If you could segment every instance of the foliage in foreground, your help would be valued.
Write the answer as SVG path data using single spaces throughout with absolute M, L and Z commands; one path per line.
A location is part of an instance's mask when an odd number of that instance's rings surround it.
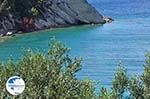
M 43 54 L 39 52 L 35 53 L 30 51 L 25 54 L 22 59 L 15 63 L 14 62 L 10 60 L 7 64 L 0 64 L 0 99 L 9 98 L 13 98 L 6 90 L 5 85 L 8 78 L 14 75 L 18 75 L 24 79 L 26 84 L 26 88 L 22 95 L 19 96 L 15 98 L 19 98 L 38 99 L 86 99 L 90 97 L 91 98 L 95 99 L 94 89 L 92 89 L 93 87 L 90 81 L 83 81 L 77 80 L 76 76 L 76 72 L 78 72 L 81 68 L 81 59 L 71 59 L 69 55 L 69 49 L 59 42 L 57 42 L 54 40 L 52 40 L 50 46 L 51 46 L 48 52 L 49 53 Z
M 150 54 L 147 54 L 146 58 L 146 62 L 144 72 L 141 76 L 137 76 L 130 78 L 128 76 L 125 69 L 122 66 L 118 69 L 112 82 L 112 88 L 109 90 L 105 88 L 101 88 L 100 94 L 99 95 L 95 94 L 95 85 L 90 81 L 85 80 L 83 81 L 79 80 L 76 78 L 76 74 L 81 68 L 81 59 L 76 59 L 78 58 L 72 59 L 69 55 L 69 53 L 70 49 L 69 49 L 59 42 L 52 40 L 50 46 L 51 46 L 49 50 L 46 54 L 38 52 L 35 53 L 31 51 L 29 51 L 16 63 L 11 60 L 10 60 L 5 64 L 0 63 L 0 99 L 13 99 L 15 98 L 6 91 L 5 86 L 6 82 L 8 78 L 14 75 L 18 75 L 24 79 L 26 84 L 26 88 L 22 95 L 14 97 L 18 99 L 22 98 L 25 99 L 150 99 Z
M 107 91 L 106 88 L 102 88 L 101 92 L 100 99 L 150 99 L 150 53 L 147 53 L 146 56 L 146 62 L 144 66 L 144 73 L 141 75 L 136 75 L 130 78 L 128 76 L 125 69 L 121 67 L 121 69 L 120 67 L 115 75 L 115 77 L 113 81 L 112 82 L 112 86 L 111 90 Z

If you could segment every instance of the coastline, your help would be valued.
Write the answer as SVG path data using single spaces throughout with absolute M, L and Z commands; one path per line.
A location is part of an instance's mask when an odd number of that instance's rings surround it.
M 98 26 L 102 26 L 106 23 L 102 24 L 90 24 L 76 25 L 69 25 L 65 26 L 53 27 L 45 29 L 37 30 L 29 32 L 15 33 L 13 35 L 7 36 L 0 36 L 0 44 L 1 42 L 5 42 L 5 41 L 10 39 L 14 37 L 18 37 L 19 35 L 30 34 L 31 33 L 32 34 L 42 32 L 48 31 L 52 31 L 56 29 L 58 30 L 61 29 L 76 28 L 81 27 L 85 27 Z
M 106 23 L 106 21 L 103 22 L 105 23 L 101 23 L 93 24 L 94 23 L 90 24 L 79 24 L 69 25 L 65 25 L 53 26 L 48 28 L 42 29 L 38 29 L 25 32 L 26 31 L 20 31 L 14 32 L 10 31 L 8 32 L 13 32 L 9 35 L 6 34 L 8 33 L 3 33 L 3 35 L 0 35 L 0 38 L 10 38 L 16 35 L 17 34 L 25 34 L 35 32 L 43 31 L 52 29 L 63 28 L 74 27 L 75 25 L 75 27 L 79 26 L 90 25 L 102 25 Z
M 5 36 L 1 37 L 0 35 L 0 43 L 2 42 L 6 42 L 5 41 L 12 38 L 12 36 Z
M 6 36 L 8 32 L 13 32 L 8 34 L 15 34 L 31 32 L 35 31 L 48 29 L 53 28 L 67 27 L 72 26 L 88 24 L 104 24 L 105 22 L 103 15 L 98 12 L 94 7 L 85 0 L 81 1 L 82 0 L 71 0 L 67 1 L 63 0 L 62 1 L 52 0 L 54 1 L 45 0 L 38 9 L 34 9 L 34 10 L 38 11 L 38 14 L 34 15 L 32 15 L 36 13 L 24 13 L 26 12 L 24 11 L 29 12 L 33 9 L 27 8 L 29 9 L 24 8 L 23 12 L 20 8 L 20 6 L 16 5 L 15 4 L 16 8 L 14 11 L 10 9 L 9 11 L 4 10 L 3 12 L 0 12 L 0 34 L 6 34 Z M 20 4 L 24 5 L 23 1 L 22 3 L 21 1 Z

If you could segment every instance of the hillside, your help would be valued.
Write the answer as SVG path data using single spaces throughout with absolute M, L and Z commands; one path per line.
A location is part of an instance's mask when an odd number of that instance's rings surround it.
M 86 0 L 8 0 L 0 0 L 0 34 L 7 33 L 8 31 L 12 31 L 16 33 L 19 32 L 30 32 L 32 31 L 45 29 L 57 27 L 62 27 L 74 25 L 90 24 L 105 23 L 104 19 L 103 21 L 103 16 L 97 12 L 95 8 L 90 5 Z

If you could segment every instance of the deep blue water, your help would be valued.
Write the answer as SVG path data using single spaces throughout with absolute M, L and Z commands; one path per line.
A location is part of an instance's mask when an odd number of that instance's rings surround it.
M 37 48 L 43 51 L 47 51 L 49 41 L 53 36 L 57 39 L 65 43 L 67 46 L 72 48 L 71 54 L 74 56 L 81 56 L 83 59 L 83 66 L 81 71 L 76 75 L 80 79 L 89 78 L 93 80 L 99 81 L 102 86 L 111 87 L 111 80 L 113 79 L 118 63 L 122 62 L 128 71 L 129 75 L 138 73 L 140 75 L 143 71 L 143 66 L 145 57 L 145 53 L 150 49 L 150 14 L 150 0 L 88 0 L 98 11 L 107 16 L 109 16 L 115 19 L 114 23 L 102 25 L 96 25 L 92 26 L 90 25 L 65 28 L 42 31 L 36 33 L 19 35 L 4 42 L 0 43 L 0 60 L 4 61 L 8 60 L 10 56 L 14 58 L 14 60 L 18 60 L 21 55 L 25 49 L 29 48 L 33 48 L 33 49 Z

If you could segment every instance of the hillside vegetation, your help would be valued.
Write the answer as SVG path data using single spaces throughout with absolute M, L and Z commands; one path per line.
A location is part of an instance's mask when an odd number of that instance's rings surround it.
M 43 2 L 44 4 L 43 0 L 0 0 L 0 13 L 6 12 L 7 11 L 11 11 L 9 12 L 15 13 L 16 12 L 20 14 L 18 15 L 26 16 L 33 15 L 38 13 L 38 9 L 42 4 Z

